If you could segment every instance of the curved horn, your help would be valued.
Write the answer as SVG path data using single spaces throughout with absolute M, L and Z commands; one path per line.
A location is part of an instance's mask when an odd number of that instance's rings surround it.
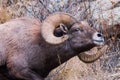
M 81 53 L 78 55 L 79 59 L 86 63 L 90 63 L 95 61 L 101 57 L 106 50 L 108 46 L 106 44 L 104 47 L 99 50 L 96 54 L 90 55 L 85 53 Z
M 57 14 L 53 14 L 49 16 L 44 20 L 42 25 L 41 28 L 41 33 L 43 38 L 44 38 L 47 43 L 54 44 L 59 44 L 63 42 L 68 39 L 68 35 L 65 35 L 61 37 L 58 37 L 54 36 L 54 32 L 55 28 L 59 26 L 60 23 L 62 23 L 68 27 L 71 27 L 76 21 L 76 19 L 69 15 L 65 13 L 55 13 Z

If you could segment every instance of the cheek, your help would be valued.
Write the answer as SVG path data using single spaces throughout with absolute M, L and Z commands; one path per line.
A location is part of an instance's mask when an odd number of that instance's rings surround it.
M 86 43 L 80 38 L 73 38 L 75 39 L 71 39 L 71 46 L 74 47 L 79 47 L 83 45 L 84 44 Z
M 75 47 L 80 47 L 88 45 L 93 43 L 91 39 L 86 39 L 80 38 L 76 38 L 71 40 L 71 45 Z
M 81 52 L 86 51 L 90 49 L 95 46 L 91 41 L 85 40 L 84 41 L 80 41 L 74 42 L 74 40 L 71 44 L 71 47 L 76 51 L 77 51 Z

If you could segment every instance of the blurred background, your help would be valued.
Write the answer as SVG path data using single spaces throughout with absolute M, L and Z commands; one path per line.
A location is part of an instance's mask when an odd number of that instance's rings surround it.
M 49 15 L 56 12 L 61 12 L 68 13 L 75 17 L 78 21 L 85 20 L 89 22 L 90 27 L 93 27 L 102 32 L 105 38 L 106 44 L 109 45 L 108 49 L 105 51 L 103 56 L 98 60 L 92 63 L 87 64 L 80 61 L 78 57 L 77 56 L 71 59 L 52 71 L 45 80 L 120 80 L 120 0 L 0 0 L 0 24 L 1 24 L 12 19 L 25 16 L 38 18 L 41 22 L 42 21 Z M 96 49 L 93 49 L 93 50 L 86 52 L 89 54 L 95 53 L 99 50 Z

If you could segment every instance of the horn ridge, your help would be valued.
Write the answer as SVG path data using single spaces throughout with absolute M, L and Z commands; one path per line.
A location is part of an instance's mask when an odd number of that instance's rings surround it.
M 42 24 L 41 29 L 41 34 L 45 41 L 50 44 L 55 44 L 53 45 L 62 43 L 69 38 L 68 35 L 64 35 L 60 37 L 56 37 L 54 34 L 54 31 L 57 26 L 59 26 L 60 23 L 62 23 L 66 25 L 68 27 L 72 26 L 75 22 L 77 22 L 75 18 L 74 18 L 70 15 L 66 13 L 54 13 L 56 14 L 52 14 L 45 19 Z

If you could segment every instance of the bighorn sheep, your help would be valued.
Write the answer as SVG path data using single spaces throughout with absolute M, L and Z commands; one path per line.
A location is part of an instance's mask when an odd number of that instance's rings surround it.
M 83 61 L 88 62 L 95 61 L 93 60 L 100 57 L 100 55 L 96 54 L 89 57 L 84 55 L 85 54 L 79 54 L 80 53 L 88 50 L 98 45 L 102 45 L 104 43 L 104 39 L 101 33 L 98 32 L 94 29 L 90 27 L 85 25 L 83 22 L 79 22 L 79 23 L 71 16 L 67 14 L 61 13 L 57 13 L 47 17 L 42 23 L 35 19 L 25 18 L 23 18 L 15 19 L 0 25 L 0 66 L 5 65 L 6 65 L 8 69 L 10 74 L 15 77 L 18 78 L 26 80 L 43 80 L 48 74 L 51 70 L 60 65 L 59 62 L 59 58 L 62 64 L 63 63 L 69 59 L 76 55 L 79 55 L 80 57 L 84 56 L 84 58 L 79 58 Z M 55 29 L 59 28 L 59 31 Z M 61 34 L 62 35 L 58 35 L 56 34 Z M 90 59 L 85 59 L 88 58 Z

